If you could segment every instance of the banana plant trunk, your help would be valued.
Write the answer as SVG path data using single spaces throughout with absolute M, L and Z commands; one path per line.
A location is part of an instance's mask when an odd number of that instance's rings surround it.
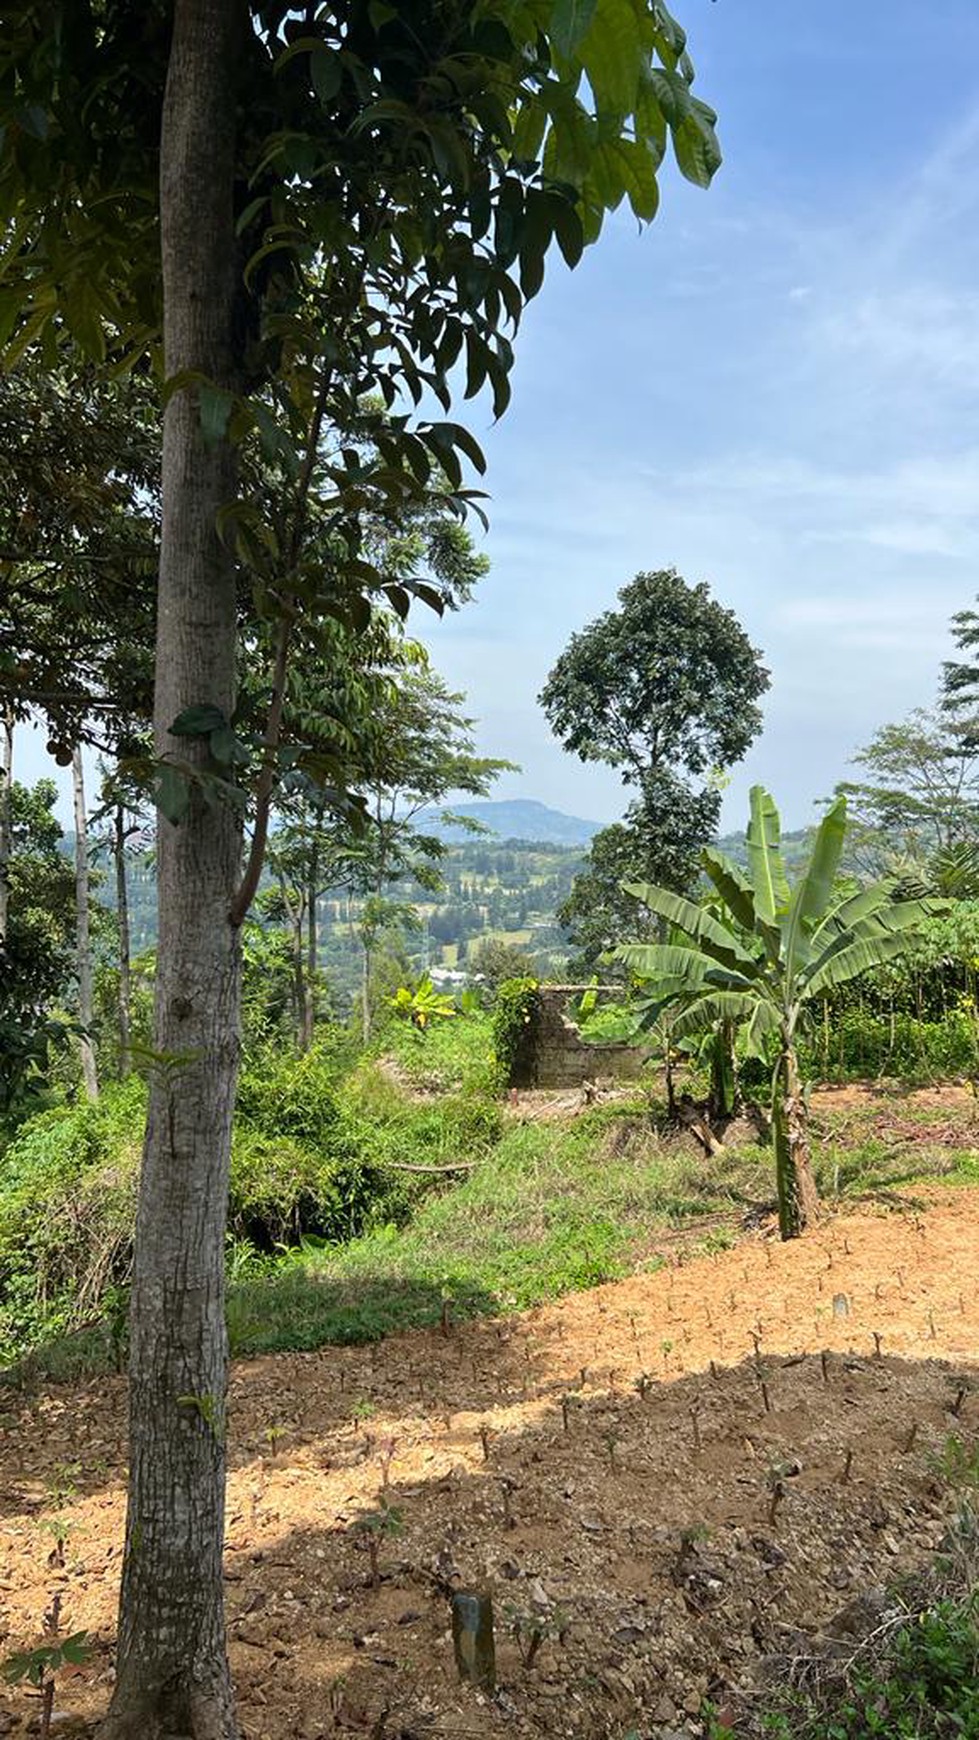
M 792 1036 L 784 1034 L 776 1073 L 773 1100 L 773 1129 L 780 1232 L 783 1240 L 797 1237 L 818 1219 L 820 1206 L 812 1168 L 808 1129 L 808 1118 L 800 1083 L 796 1053 Z
M 712 1038 L 710 1056 L 710 1080 L 708 1110 L 710 1119 L 714 1121 L 732 1117 L 736 1110 L 738 1097 L 735 1052 L 735 1022 L 726 1019 L 719 1022 Z

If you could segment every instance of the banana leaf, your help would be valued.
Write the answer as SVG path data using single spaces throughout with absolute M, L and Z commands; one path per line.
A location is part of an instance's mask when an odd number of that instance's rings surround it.
M 756 992 L 706 991 L 682 1009 L 670 1023 L 671 1038 L 680 1039 L 703 1031 L 723 1020 L 732 1020 L 739 1023 L 750 1018 L 759 999 Z
M 705 945 L 710 944 L 710 951 L 714 958 L 731 967 L 751 965 L 753 958 L 733 932 L 702 907 L 664 888 L 644 883 L 622 883 L 623 890 L 644 905 L 651 911 L 685 933 L 691 939 Z
M 780 850 L 780 818 L 774 800 L 762 786 L 751 787 L 750 797 L 751 817 L 746 837 L 746 850 L 756 913 L 763 922 L 772 925 L 785 912 L 789 904 L 790 893 Z
M 906 930 L 896 932 L 885 932 L 873 937 L 863 937 L 842 948 L 828 951 L 805 981 L 805 996 L 810 998 L 826 990 L 847 982 L 861 973 L 882 965 L 906 953 L 916 940 L 912 931 Z
M 799 966 L 812 958 L 811 932 L 826 914 L 842 854 L 846 829 L 846 799 L 842 795 L 832 805 L 823 817 L 816 834 L 806 870 L 791 896 L 784 933 L 784 957 L 787 982 L 791 985 Z

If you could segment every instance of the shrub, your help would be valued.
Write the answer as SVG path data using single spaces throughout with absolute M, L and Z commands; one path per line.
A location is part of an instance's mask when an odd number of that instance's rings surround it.
M 130 1263 L 137 1178 L 145 1112 L 145 1089 L 137 1079 L 108 1087 L 96 1105 L 85 1101 L 44 1112 L 26 1123 L 0 1159 L 0 1358 L 10 1358 L 41 1334 L 58 1332 L 97 1314 L 105 1289 L 126 1279 Z
M 521 1056 L 531 1037 L 537 1008 L 538 980 L 529 977 L 506 980 L 499 986 L 493 1016 L 493 1034 L 494 1050 L 498 1071 L 498 1091 L 503 1091 L 519 1067 Z
M 924 1021 L 903 1012 L 884 1017 L 856 1008 L 839 1011 L 830 1022 L 807 1033 L 799 1044 L 800 1066 L 810 1079 L 843 1080 L 885 1076 L 911 1080 L 975 1074 L 977 1067 L 977 1033 L 974 1015 L 963 1009 L 952 1010 L 942 1021 Z

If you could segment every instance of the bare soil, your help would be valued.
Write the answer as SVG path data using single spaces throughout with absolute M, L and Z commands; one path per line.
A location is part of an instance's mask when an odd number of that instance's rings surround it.
M 357 1733 L 383 1740 L 434 1737 L 696 1735 L 704 1696 L 719 1705 L 776 1673 L 854 1601 L 920 1567 L 937 1548 L 956 1498 L 939 1464 L 953 1432 L 973 1452 L 979 1436 L 979 1191 L 928 1189 L 926 1210 L 841 1213 L 808 1238 L 783 1246 L 764 1231 L 715 1256 L 678 1263 L 513 1318 L 402 1336 L 374 1347 L 266 1357 L 233 1368 L 226 1571 L 231 1650 L 246 1740 Z M 92 1633 L 94 1655 L 58 1689 L 65 1733 L 90 1725 L 108 1701 L 123 1524 L 124 1382 L 108 1379 L 0 1402 L 0 1652 L 37 1643 L 55 1592 L 61 1595 L 61 1628 Z M 491 1588 L 496 1609 L 498 1688 L 495 1698 L 460 1683 L 453 1663 L 448 1600 L 460 1587 Z M 384 1494 L 401 1515 L 402 1531 L 382 1540 L 376 1588 L 357 1521 Z M 36 1731 L 38 1704 L 18 1688 L 2 1692 L 0 1733 Z M 515 1628 L 545 1634 L 531 1668 L 524 1667 Z M 69 1522 L 58 1565 L 58 1518 Z

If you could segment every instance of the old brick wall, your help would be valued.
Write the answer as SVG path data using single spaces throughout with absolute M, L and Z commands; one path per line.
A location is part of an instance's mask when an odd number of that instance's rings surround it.
M 572 999 L 591 987 L 573 986 L 545 986 L 538 989 L 533 1017 L 527 1028 L 511 1073 L 511 1085 L 520 1088 L 572 1088 L 600 1078 L 633 1079 L 640 1075 L 645 1056 L 643 1048 L 624 1043 L 590 1044 L 583 1040 L 567 1012 Z

